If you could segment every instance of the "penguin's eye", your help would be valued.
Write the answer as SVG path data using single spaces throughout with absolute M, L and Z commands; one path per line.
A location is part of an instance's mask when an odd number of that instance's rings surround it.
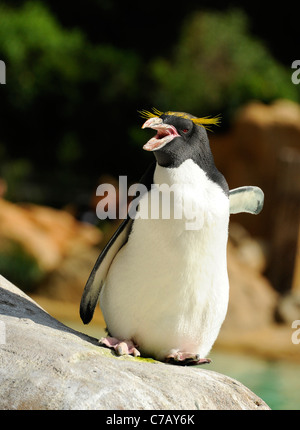
M 182 131 L 185 133 L 189 132 L 188 131 L 188 129 L 183 129 Z

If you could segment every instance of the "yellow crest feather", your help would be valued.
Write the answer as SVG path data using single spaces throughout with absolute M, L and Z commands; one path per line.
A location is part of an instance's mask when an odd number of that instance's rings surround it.
M 150 118 L 159 117 L 164 114 L 167 115 L 171 115 L 191 120 L 194 123 L 199 126 L 203 127 L 207 130 L 210 130 L 210 126 L 213 125 L 217 125 L 217 127 L 220 123 L 221 119 L 220 115 L 213 117 L 208 116 L 204 117 L 198 117 L 200 118 L 194 117 L 194 116 L 184 112 L 177 112 L 171 111 L 163 112 L 153 107 L 152 112 L 145 110 L 143 110 L 139 111 L 139 112 L 142 118 L 148 119 Z
M 152 110 L 154 112 L 152 112 L 145 110 L 137 111 L 140 113 L 141 117 L 147 119 L 156 117 L 160 117 L 164 113 L 160 111 L 153 107 Z
M 221 122 L 221 118 L 220 114 L 214 117 L 209 117 L 209 116 L 201 118 L 197 118 L 191 119 L 194 123 L 203 127 L 207 130 L 210 130 L 210 125 L 214 125 L 219 126 L 220 122 Z

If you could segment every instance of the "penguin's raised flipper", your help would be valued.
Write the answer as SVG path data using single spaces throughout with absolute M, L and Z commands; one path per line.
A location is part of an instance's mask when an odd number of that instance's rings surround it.
M 244 186 L 230 190 L 229 194 L 230 206 L 230 214 L 236 214 L 245 212 L 252 214 L 259 214 L 263 208 L 264 200 L 264 194 L 262 190 L 258 187 L 254 186 Z
M 95 308 L 97 304 L 101 290 L 105 281 L 109 268 L 116 255 L 127 241 L 131 230 L 134 219 L 128 216 L 121 224 L 100 254 L 89 277 L 84 289 L 80 305 L 80 315 L 84 324 L 88 324 L 91 320 L 93 316 Z M 156 164 L 152 163 L 141 178 L 140 183 L 146 186 L 146 189 L 149 190 L 153 181 L 153 176 Z M 139 199 L 142 197 L 142 193 L 137 198 Z

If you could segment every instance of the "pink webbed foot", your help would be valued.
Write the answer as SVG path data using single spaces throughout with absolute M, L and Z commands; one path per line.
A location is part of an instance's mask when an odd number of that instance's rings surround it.
M 185 366 L 192 365 L 196 365 L 207 364 L 211 362 L 212 361 L 208 358 L 202 358 L 197 354 L 186 352 L 179 351 L 170 354 L 165 358 L 165 362 L 172 364 L 180 365 Z
M 116 338 L 108 336 L 104 337 L 99 340 L 100 345 L 105 346 L 115 351 L 117 355 L 121 356 L 122 355 L 132 355 L 136 357 L 140 356 L 140 353 L 136 347 L 136 345 L 130 340 L 120 340 Z

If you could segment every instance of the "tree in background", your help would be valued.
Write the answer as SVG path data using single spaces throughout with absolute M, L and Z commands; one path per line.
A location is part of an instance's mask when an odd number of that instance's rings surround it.
M 290 72 L 276 61 L 262 42 L 250 34 L 245 14 L 240 9 L 222 12 L 194 10 L 183 21 L 177 20 L 178 38 L 167 32 L 162 40 L 154 35 L 148 36 L 149 26 L 156 31 L 155 23 L 131 15 L 129 20 L 124 16 L 124 26 L 120 27 L 122 20 L 117 2 L 105 2 L 109 17 L 118 17 L 108 23 L 102 6 L 103 16 L 89 17 L 89 6 L 100 7 L 98 1 L 89 0 L 81 15 L 77 9 L 76 24 L 65 24 L 68 16 L 64 10 L 64 20 L 50 2 L 20 1 L 18 7 L 0 6 L 0 57 L 7 64 L 7 84 L 0 86 L 1 106 L 0 173 L 8 182 L 8 197 L 13 200 L 29 200 L 41 203 L 60 206 L 75 200 L 80 195 L 96 189 L 95 182 L 101 174 L 128 175 L 130 180 L 136 181 L 149 163 L 149 155 L 137 149 L 145 140 L 145 131 L 140 133 L 137 110 L 154 106 L 162 110 L 184 110 L 201 116 L 221 113 L 223 118 L 230 118 L 234 109 L 253 98 L 268 101 L 281 97 L 296 100 L 299 95 L 298 87 L 291 84 Z M 169 15 L 164 30 L 175 26 Z M 89 18 L 93 23 L 93 37 L 88 31 Z M 135 33 L 145 22 L 145 33 Z M 107 37 L 95 37 L 99 18 L 99 34 Z M 111 44 L 106 34 L 115 35 Z M 131 42 L 129 49 L 123 39 Z M 100 26 L 105 23 L 105 32 Z M 139 27 L 133 26 L 138 21 Z
M 172 106 L 172 110 L 184 110 L 200 115 L 222 112 L 222 116 L 229 118 L 235 109 L 251 99 L 258 99 L 267 103 L 280 97 L 299 100 L 299 92 L 296 86 L 291 85 L 291 72 L 278 63 L 272 56 L 262 41 L 256 39 L 249 33 L 247 17 L 241 10 L 235 9 L 226 13 L 222 12 L 197 12 L 188 17 L 184 23 L 178 45 L 174 48 L 172 58 L 157 58 L 152 63 L 152 71 L 155 82 L 158 88 L 156 102 L 159 107 Z
M 0 11 L 0 56 L 7 65 L 7 85 L 1 87 L 1 163 L 2 173 L 11 184 L 33 173 L 36 181 L 55 189 L 55 185 L 60 187 L 55 193 L 63 193 L 77 177 L 82 183 L 84 176 L 90 175 L 93 181 L 104 169 L 119 168 L 124 159 L 112 156 L 120 145 L 120 137 L 117 133 L 119 127 L 126 142 L 127 121 L 129 108 L 135 113 L 135 101 L 138 93 L 137 76 L 139 69 L 139 60 L 134 53 L 121 50 L 109 45 L 92 45 L 80 29 L 64 29 L 44 5 L 37 2 L 28 2 L 16 9 L 1 6 Z M 55 203 L 55 196 L 47 195 L 46 201 Z M 39 193 L 38 199 L 44 197 Z M 126 152 L 123 148 L 120 155 Z M 10 197 L 16 197 L 13 192 Z

